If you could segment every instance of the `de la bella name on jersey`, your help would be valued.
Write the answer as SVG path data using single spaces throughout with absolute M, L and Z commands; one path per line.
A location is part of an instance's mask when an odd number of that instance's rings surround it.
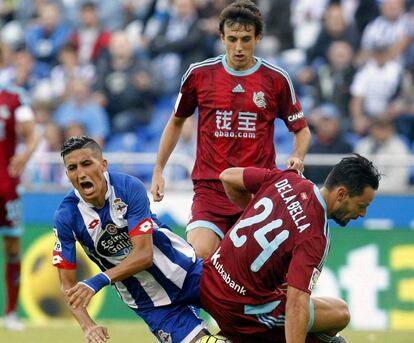
M 307 215 L 303 214 L 303 210 L 299 202 L 300 201 L 294 201 L 297 197 L 297 195 L 292 193 L 293 190 L 287 179 L 283 179 L 275 184 L 276 189 L 287 206 L 287 208 L 291 217 L 300 233 L 307 229 L 311 225 L 305 221 L 307 221 Z

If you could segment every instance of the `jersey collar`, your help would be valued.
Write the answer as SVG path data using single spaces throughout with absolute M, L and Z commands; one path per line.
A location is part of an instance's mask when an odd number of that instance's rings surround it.
M 222 63 L 226 71 L 230 74 L 236 76 L 246 76 L 251 74 L 257 71 L 261 65 L 262 63 L 262 59 L 258 57 L 254 56 L 254 57 L 256 61 L 255 65 L 250 68 L 246 70 L 241 71 L 237 71 L 231 68 L 227 63 L 226 59 L 226 55 L 223 55 L 222 58 Z

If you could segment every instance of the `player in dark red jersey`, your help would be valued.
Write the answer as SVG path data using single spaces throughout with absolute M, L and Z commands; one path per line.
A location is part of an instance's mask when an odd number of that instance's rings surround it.
M 16 87 L 0 85 L 0 200 L 0 233 L 3 237 L 6 263 L 5 272 L 5 286 L 7 294 L 4 323 L 7 328 L 13 330 L 22 330 L 23 326 L 16 316 L 16 310 L 20 281 L 20 237 L 22 232 L 20 200 L 16 191 L 19 181 L 19 177 L 37 144 L 37 136 L 35 132 L 34 116 L 32 111 L 28 105 L 22 90 Z M 20 135 L 25 144 L 25 150 L 19 153 L 14 152 Z
M 294 150 L 287 163 L 288 167 L 303 170 L 303 160 L 308 149 L 310 141 L 310 133 L 299 102 L 288 74 L 282 69 L 254 56 L 255 48 L 262 36 L 263 22 L 260 12 L 256 5 L 247 0 L 239 0 L 225 8 L 221 13 L 219 25 L 222 42 L 227 54 L 191 65 L 182 79 L 182 86 L 172 115 L 162 135 L 156 164 L 154 169 L 151 192 L 155 201 L 161 201 L 164 195 L 164 185 L 163 170 L 179 138 L 185 120 L 198 109 L 198 125 L 197 154 L 192 176 L 195 192 L 191 212 L 191 218 L 187 226 L 188 240 L 193 246 L 199 256 L 205 258 L 211 255 L 225 234 L 232 226 L 241 214 L 241 210 L 228 201 L 219 178 L 220 173 L 226 168 L 252 166 L 268 168 L 275 168 L 274 125 L 275 118 L 281 118 L 289 129 L 294 133 Z
M 320 190 L 297 171 L 293 170 L 280 171 L 255 168 L 231 168 L 224 171 L 220 177 L 229 198 L 240 207 L 245 209 L 237 223 L 227 234 L 214 254 L 204 262 L 200 287 L 203 306 L 217 321 L 224 335 L 237 343 L 242 342 L 304 342 L 309 331 L 307 342 L 346 342 L 341 338 L 334 336 L 349 323 L 349 312 L 346 303 L 340 299 L 316 297 L 310 295 L 321 272 L 329 250 L 329 217 L 344 227 L 351 219 L 365 216 L 379 184 L 380 174 L 370 161 L 363 157 L 356 155 L 341 160 L 333 169 Z

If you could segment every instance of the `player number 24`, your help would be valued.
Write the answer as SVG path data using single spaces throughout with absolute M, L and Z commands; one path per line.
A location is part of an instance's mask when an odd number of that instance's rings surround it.
M 250 267 L 253 272 L 259 271 L 264 264 L 278 248 L 289 236 L 289 231 L 285 229 L 278 234 L 276 236 L 272 241 L 268 241 L 266 237 L 267 233 L 282 226 L 283 222 L 281 219 L 276 219 L 260 228 L 254 232 L 254 237 L 263 250 L 262 251 L 253 262 Z M 268 197 L 264 197 L 255 203 L 254 208 L 257 209 L 262 206 L 263 207 L 263 211 L 251 217 L 243 219 L 234 227 L 230 234 L 230 237 L 235 247 L 241 247 L 247 242 L 247 236 L 243 234 L 239 236 L 239 231 L 252 225 L 263 222 L 272 213 L 273 203 Z

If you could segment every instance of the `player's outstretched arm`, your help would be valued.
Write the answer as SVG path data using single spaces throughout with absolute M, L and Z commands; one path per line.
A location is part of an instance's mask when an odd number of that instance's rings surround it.
M 294 138 L 294 151 L 287 161 L 287 167 L 291 169 L 296 169 L 303 172 L 304 168 L 304 164 L 303 162 L 306 154 L 309 148 L 311 140 L 311 135 L 310 131 L 308 127 L 305 127 L 295 133 Z
M 153 170 L 153 175 L 151 187 L 151 193 L 153 197 L 153 200 L 157 202 L 162 200 L 164 196 L 164 191 L 165 181 L 163 175 L 163 171 L 168 160 L 177 143 L 181 133 L 186 118 L 176 117 L 173 112 L 164 130 L 161 138 L 155 166 Z
M 227 197 L 234 203 L 241 208 L 244 209 L 247 205 L 251 199 L 252 195 L 246 188 L 243 177 L 244 168 L 236 167 L 238 168 L 229 168 L 223 171 L 220 175 L 220 179 L 224 187 Z
M 59 274 L 61 289 L 66 301 L 67 306 L 79 324 L 84 333 L 85 337 L 87 343 L 100 343 L 105 342 L 110 338 L 106 327 L 98 325 L 92 320 L 87 311 L 86 307 L 90 299 L 95 293 L 90 290 L 87 296 L 84 296 L 83 292 L 79 291 L 78 288 L 79 283 L 76 285 L 76 270 L 71 270 L 59 269 Z M 70 291 L 76 288 L 79 298 L 77 298 L 76 306 L 72 305 L 75 302 L 71 301 Z M 83 287 L 87 288 L 86 286 L 82 285 Z
M 310 298 L 309 294 L 305 292 L 290 286 L 288 286 L 286 307 L 285 322 L 285 327 L 286 343 L 304 343 L 306 338 L 310 314 L 309 311 L 309 304 Z

